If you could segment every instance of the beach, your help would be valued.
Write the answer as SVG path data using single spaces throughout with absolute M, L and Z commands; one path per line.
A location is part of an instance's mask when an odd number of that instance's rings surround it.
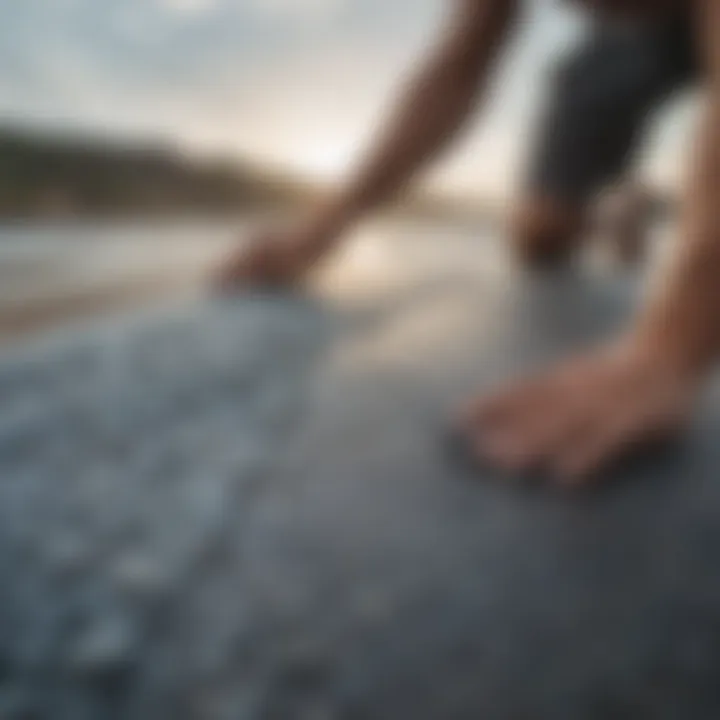
M 0 346 L 65 325 L 133 311 L 165 299 L 200 291 L 213 267 L 232 244 L 243 226 L 243 222 L 184 222 L 172 221 L 138 222 L 64 225 L 29 223 L 0 226 Z
M 54 329 L 132 313 L 172 299 L 208 293 L 213 273 L 230 251 L 262 220 L 255 214 L 227 220 L 140 220 L 102 223 L 87 221 L 74 224 L 0 224 L 0 348 Z M 329 261 L 329 270 L 316 285 L 331 293 L 341 285 L 344 297 L 362 298 L 372 296 L 407 270 L 409 279 L 418 267 L 430 264 L 440 268 L 468 252 L 467 240 L 487 238 L 487 230 L 479 221 L 431 222 L 406 216 L 381 218 L 359 229 Z M 438 232 L 448 239 L 444 245 L 437 243 Z

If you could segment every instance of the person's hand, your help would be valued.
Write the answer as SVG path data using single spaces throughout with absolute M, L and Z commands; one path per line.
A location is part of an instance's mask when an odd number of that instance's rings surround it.
M 308 229 L 301 228 L 293 230 L 274 230 L 258 232 L 226 259 L 216 277 L 221 288 L 231 289 L 245 285 L 250 286 L 291 286 L 301 281 L 325 253 L 328 243 L 327 235 Z
M 641 346 L 639 342 L 631 341 L 600 350 L 562 365 L 538 377 L 518 384 L 492 397 L 476 401 L 461 417 L 461 430 L 476 458 L 510 472 L 542 471 L 555 481 L 570 485 L 589 480 L 621 455 L 642 445 L 668 439 L 681 428 L 690 410 L 695 394 L 697 378 L 672 366 L 662 352 Z

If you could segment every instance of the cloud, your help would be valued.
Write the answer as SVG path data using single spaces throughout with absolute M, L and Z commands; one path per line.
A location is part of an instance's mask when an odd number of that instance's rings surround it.
M 331 170 L 364 145 L 406 70 L 434 32 L 448 0 L 143 0 L 29 0 L 0 2 L 0 115 L 103 128 L 109 132 L 137 131 L 164 134 L 177 141 L 269 157 L 274 161 Z M 555 51 L 563 49 L 576 32 L 570 16 L 553 9 L 551 0 L 538 0 L 532 7 L 519 43 L 509 56 L 485 116 L 446 165 L 441 179 L 477 189 L 488 183 L 506 186 L 522 159 L 521 150 L 544 87 L 545 69 Z M 669 140 L 666 132 L 660 142 L 666 168 L 686 134 L 679 128 Z M 676 119 L 663 125 L 681 128 Z
M 159 0 L 161 6 L 170 11 L 176 13 L 183 15 L 195 15 L 207 12 L 215 8 L 218 4 L 218 0 Z
M 308 15 L 323 16 L 331 15 L 339 10 L 346 4 L 346 0 L 249 0 L 250 6 L 258 11 L 275 15 L 289 15 L 307 17 Z

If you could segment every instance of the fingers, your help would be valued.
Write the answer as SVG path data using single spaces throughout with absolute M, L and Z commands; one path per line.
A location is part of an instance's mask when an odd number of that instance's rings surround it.
M 583 442 L 586 436 L 592 431 L 593 415 L 585 406 L 580 406 L 570 398 L 558 398 L 552 411 L 545 416 L 541 422 L 525 426 L 518 424 L 519 434 L 516 441 L 515 451 L 517 459 L 514 468 L 520 471 L 529 471 L 533 470 L 544 471 L 552 469 L 553 458 L 563 453 L 565 449 Z
M 476 456 L 506 471 L 519 472 L 538 470 L 549 473 L 552 479 L 570 485 L 588 481 L 622 454 L 639 445 L 665 437 L 678 427 L 684 414 L 681 399 L 667 392 L 667 382 L 650 382 L 646 371 L 604 358 L 596 362 L 576 363 L 550 375 L 522 384 L 498 395 L 486 402 L 476 402 L 465 416 L 465 428 Z
M 570 391 L 575 390 L 578 382 L 582 383 L 589 369 L 588 363 L 583 359 L 576 359 L 557 370 L 522 382 L 513 384 L 501 391 L 486 398 L 478 398 L 469 403 L 461 412 L 460 423 L 466 427 L 499 423 L 505 418 L 519 411 L 530 403 L 540 406 L 550 401 L 552 391 L 563 387 Z
M 470 439 L 473 451 L 478 455 L 509 471 L 520 471 L 526 469 L 531 460 L 527 448 L 528 439 L 533 436 L 538 426 L 542 424 L 542 419 L 550 394 L 549 388 L 539 382 L 532 382 L 502 393 L 485 403 L 479 403 L 464 414 L 462 429 Z
M 625 398 L 622 402 L 607 404 L 594 420 L 592 432 L 588 433 L 581 441 L 569 446 L 558 456 L 554 469 L 554 474 L 562 484 L 576 484 L 591 481 L 614 460 L 632 450 L 664 440 L 670 437 L 680 424 L 682 417 L 681 409 L 658 402 L 657 396 L 638 393 Z
M 475 446 L 478 452 L 492 462 L 509 471 L 519 472 L 551 469 L 556 457 L 563 454 L 568 447 L 584 442 L 585 436 L 592 432 L 595 416 L 594 406 L 588 398 L 582 398 L 560 391 L 548 392 L 542 407 L 537 407 L 530 411 L 519 403 L 514 406 L 514 415 L 508 416 L 499 432 L 494 425 L 478 425 L 475 429 Z
M 462 426 L 472 439 L 473 447 L 477 454 L 509 471 L 523 471 L 541 468 L 546 458 L 565 442 L 569 442 L 584 429 L 586 422 L 583 412 L 589 399 L 587 393 L 581 394 L 577 387 L 583 376 L 581 363 L 576 362 L 556 372 L 532 380 L 500 393 L 486 401 L 478 401 L 465 412 Z
M 533 379 L 508 388 L 488 398 L 477 399 L 464 408 L 460 415 L 460 426 L 470 430 L 485 427 L 490 432 L 493 428 L 498 429 L 519 414 L 531 407 L 541 407 L 543 400 L 548 393 L 547 382 L 543 379 Z
M 258 275 L 258 259 L 252 248 L 239 251 L 235 251 L 224 263 L 220 268 L 216 276 L 216 284 L 222 289 L 232 289 L 246 282 L 253 277 Z
M 220 270 L 217 276 L 217 283 L 222 288 L 231 290 L 244 285 L 251 286 L 270 286 L 286 284 L 290 278 L 289 264 L 279 250 L 269 243 L 263 244 L 253 244 L 234 253 Z

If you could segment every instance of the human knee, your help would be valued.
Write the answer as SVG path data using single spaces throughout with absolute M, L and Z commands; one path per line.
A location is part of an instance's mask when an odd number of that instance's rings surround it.
M 513 213 L 511 223 L 511 241 L 513 254 L 524 266 L 535 267 L 551 266 L 562 263 L 570 257 L 577 244 L 581 232 L 582 224 L 581 214 L 577 211 L 547 202 L 525 202 Z

